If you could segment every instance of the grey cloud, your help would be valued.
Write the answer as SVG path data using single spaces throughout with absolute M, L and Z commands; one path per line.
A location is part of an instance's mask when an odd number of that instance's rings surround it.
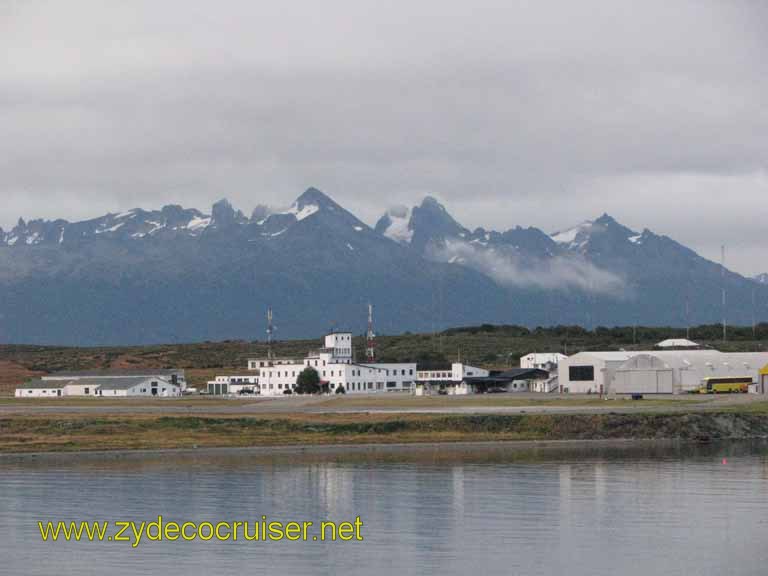
M 440 196 L 463 224 L 504 229 L 520 223 L 554 231 L 607 211 L 626 224 L 667 234 L 710 256 L 721 242 L 734 246 L 730 265 L 745 273 L 761 273 L 763 238 L 745 231 L 743 213 L 764 210 L 768 140 L 766 7 L 756 2 L 436 2 L 403 3 L 352 0 L 323 2 L 232 2 L 223 7 L 204 2 L 0 2 L 0 226 L 11 226 L 19 216 L 85 218 L 135 207 L 179 203 L 204 209 L 223 195 L 247 213 L 258 204 L 286 205 L 308 185 L 318 186 L 371 223 L 392 203 L 412 205 L 424 194 Z
M 629 296 L 624 280 L 616 274 L 602 269 L 576 256 L 556 256 L 546 260 L 530 262 L 520 262 L 515 254 L 498 252 L 491 248 L 479 248 L 467 242 L 450 240 L 442 246 L 432 249 L 431 256 L 440 261 L 460 262 L 484 273 L 502 285 L 516 287 L 568 291 L 575 289 L 588 293 L 608 295 L 617 298 L 624 298 Z

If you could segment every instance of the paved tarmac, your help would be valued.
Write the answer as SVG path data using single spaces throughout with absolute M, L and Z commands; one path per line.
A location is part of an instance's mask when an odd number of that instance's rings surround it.
M 744 395 L 701 396 L 690 395 L 635 401 L 606 400 L 603 405 L 594 397 L 568 395 L 564 396 L 535 394 L 502 394 L 485 396 L 421 398 L 398 394 L 389 394 L 384 396 L 334 398 L 312 397 L 233 399 L 192 398 L 174 399 L 137 399 L 114 400 L 89 399 L 81 401 L 74 399 L 37 401 L 4 399 L 0 404 L 0 416 L 101 415 L 139 414 L 154 415 L 210 415 L 309 414 L 539 414 L 663 413 L 718 410 L 766 400 L 764 396 Z

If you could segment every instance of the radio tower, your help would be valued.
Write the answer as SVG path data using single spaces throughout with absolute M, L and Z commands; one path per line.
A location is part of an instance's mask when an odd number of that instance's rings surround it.
M 273 326 L 273 315 L 272 308 L 268 306 L 267 313 L 267 324 L 268 324 L 266 332 L 267 333 L 268 359 L 271 360 L 272 358 L 272 348 Z
M 375 362 L 375 335 L 373 325 L 373 305 L 368 303 L 368 326 L 366 338 L 366 361 L 370 363 Z
M 722 331 L 723 341 L 727 341 L 727 328 L 726 305 L 726 297 L 725 254 L 725 245 L 721 245 L 721 270 L 722 292 Z

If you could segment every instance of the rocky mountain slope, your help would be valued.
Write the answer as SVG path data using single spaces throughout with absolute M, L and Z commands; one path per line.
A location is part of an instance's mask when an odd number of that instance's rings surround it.
M 729 321 L 737 323 L 751 320 L 751 292 L 758 290 L 758 302 L 768 302 L 768 286 L 728 271 L 723 278 L 721 267 L 669 238 L 645 230 L 638 233 L 623 226 L 607 215 L 553 235 L 536 228 L 515 227 L 505 231 L 465 228 L 434 198 L 426 198 L 418 207 L 389 209 L 373 229 L 320 191 L 311 187 L 288 208 L 277 210 L 260 206 L 248 217 L 222 199 L 208 213 L 173 205 L 154 211 L 138 209 L 81 222 L 21 220 L 9 231 L 0 231 L 0 342 L 21 342 L 96 345 L 263 338 L 266 306 L 275 310 L 278 337 L 312 337 L 332 327 L 363 331 L 367 302 L 375 303 L 378 329 L 383 332 L 428 331 L 448 326 L 486 323 L 614 325 L 636 323 L 677 325 L 717 321 L 721 318 L 721 286 L 727 285 Z

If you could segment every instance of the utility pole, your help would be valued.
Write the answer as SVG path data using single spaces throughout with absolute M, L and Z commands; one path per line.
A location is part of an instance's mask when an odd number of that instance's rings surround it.
M 754 285 L 752 288 L 752 329 L 753 341 L 756 340 L 756 293 Z
M 267 313 L 267 328 L 266 332 L 267 334 L 268 356 L 268 360 L 272 360 L 272 351 L 273 325 L 273 315 L 272 308 L 268 306 Z
M 722 331 L 723 341 L 727 341 L 727 331 L 726 308 L 726 287 L 725 283 L 726 279 L 725 274 L 725 245 L 721 245 L 721 269 L 722 291 Z
M 366 337 L 366 361 L 370 363 L 375 362 L 375 334 L 373 324 L 373 305 L 369 303 L 368 306 L 368 325 Z

